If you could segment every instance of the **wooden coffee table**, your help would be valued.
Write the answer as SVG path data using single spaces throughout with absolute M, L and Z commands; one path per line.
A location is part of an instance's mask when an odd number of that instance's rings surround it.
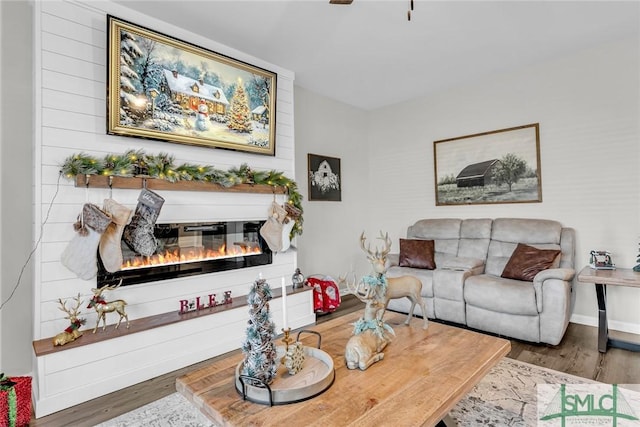
M 210 365 L 176 379 L 176 388 L 206 416 L 216 423 L 226 426 L 313 425 L 367 426 L 400 425 L 436 425 L 485 375 L 504 356 L 510 351 L 510 341 L 430 321 L 428 330 L 422 330 L 422 319 L 413 319 L 410 326 L 403 325 L 407 315 L 389 312 L 385 313 L 385 320 L 393 326 L 396 336 L 384 351 L 384 359 L 374 364 L 365 371 L 347 369 L 344 359 L 344 350 L 353 328 L 352 324 L 363 314 L 359 311 L 307 328 L 322 333 L 322 349 L 333 357 L 336 375 L 334 384 L 321 394 L 303 402 L 272 406 L 245 401 L 235 388 L 235 368 L 244 358 L 239 349 L 219 358 Z M 306 334 L 300 338 L 306 346 L 317 346 L 317 337 Z

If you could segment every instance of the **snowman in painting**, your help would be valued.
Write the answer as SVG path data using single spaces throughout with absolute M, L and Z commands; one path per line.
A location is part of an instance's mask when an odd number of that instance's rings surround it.
M 208 107 L 204 99 L 201 99 L 198 108 L 197 113 L 197 117 L 195 122 L 195 126 L 197 130 L 201 131 L 205 131 L 209 128 L 208 117 Z

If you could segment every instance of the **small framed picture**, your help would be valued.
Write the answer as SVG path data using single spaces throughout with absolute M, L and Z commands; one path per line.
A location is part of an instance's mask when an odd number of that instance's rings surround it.
M 341 180 L 340 159 L 316 154 L 308 154 L 308 196 L 310 201 L 341 201 Z

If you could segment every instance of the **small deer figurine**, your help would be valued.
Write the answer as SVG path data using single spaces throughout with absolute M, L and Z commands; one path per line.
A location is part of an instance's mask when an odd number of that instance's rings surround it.
M 65 318 L 70 321 L 70 326 L 68 327 L 62 332 L 56 335 L 53 339 L 53 346 L 61 346 L 73 341 L 83 335 L 79 328 L 87 321 L 85 319 L 81 319 L 78 317 L 79 313 L 79 309 L 83 301 L 80 298 L 80 294 L 79 294 L 74 300 L 76 304 L 75 308 L 69 309 L 66 306 L 66 299 L 64 302 L 59 297 L 58 302 L 60 306 L 58 309 L 68 314 Z
M 405 275 L 394 278 L 387 278 L 387 290 L 384 303 L 385 311 L 390 299 L 394 299 L 408 297 L 412 304 L 405 324 L 409 326 L 416 304 L 419 304 L 421 308 L 424 322 L 423 329 L 428 329 L 428 319 L 426 315 L 426 307 L 421 295 L 422 283 L 416 276 Z M 371 264 L 376 275 L 386 275 L 386 259 L 391 247 L 391 241 L 388 234 L 383 235 L 381 230 L 379 239 L 384 240 L 384 245 L 382 250 L 371 251 L 370 246 L 365 247 L 366 238 L 364 232 L 361 234 L 360 241 L 361 249 L 367 254 L 367 258 Z
M 125 311 L 126 301 L 122 300 L 118 300 L 107 302 L 102 295 L 103 292 L 109 290 L 113 290 L 119 287 L 122 282 L 121 281 L 118 285 L 99 288 L 92 288 L 93 296 L 88 305 L 87 308 L 93 307 L 98 315 L 97 323 L 92 332 L 95 333 L 101 321 L 103 322 L 103 332 L 106 328 L 106 313 L 117 312 L 120 316 L 115 328 L 118 328 L 123 318 L 125 318 L 127 322 L 126 326 L 128 329 L 130 325 L 128 317 Z
M 352 284 L 344 278 L 340 277 L 340 283 L 345 283 L 349 291 L 359 299 L 365 303 L 365 307 L 363 316 L 355 325 L 356 330 L 353 335 L 348 341 L 345 348 L 345 361 L 349 369 L 356 369 L 365 370 L 374 363 L 383 359 L 384 355 L 382 351 L 391 340 L 390 336 L 394 331 L 389 327 L 384 325 L 382 318 L 385 309 L 383 296 L 379 294 L 378 290 L 371 287 L 365 289 L 359 285 L 355 286 L 355 277 Z

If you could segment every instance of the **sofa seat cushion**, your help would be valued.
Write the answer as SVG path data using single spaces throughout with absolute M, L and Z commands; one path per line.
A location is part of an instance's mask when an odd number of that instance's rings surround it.
M 391 266 L 386 273 L 387 278 L 398 277 L 408 275 L 414 276 L 421 280 L 422 285 L 421 296 L 431 298 L 434 296 L 433 289 L 433 274 L 434 270 L 430 270 L 407 267 Z
M 464 289 L 464 298 L 466 303 L 478 307 L 496 312 L 523 315 L 538 315 L 535 291 L 531 282 L 522 281 L 498 277 L 492 275 L 482 274 L 480 275 L 468 277 L 465 282 Z

